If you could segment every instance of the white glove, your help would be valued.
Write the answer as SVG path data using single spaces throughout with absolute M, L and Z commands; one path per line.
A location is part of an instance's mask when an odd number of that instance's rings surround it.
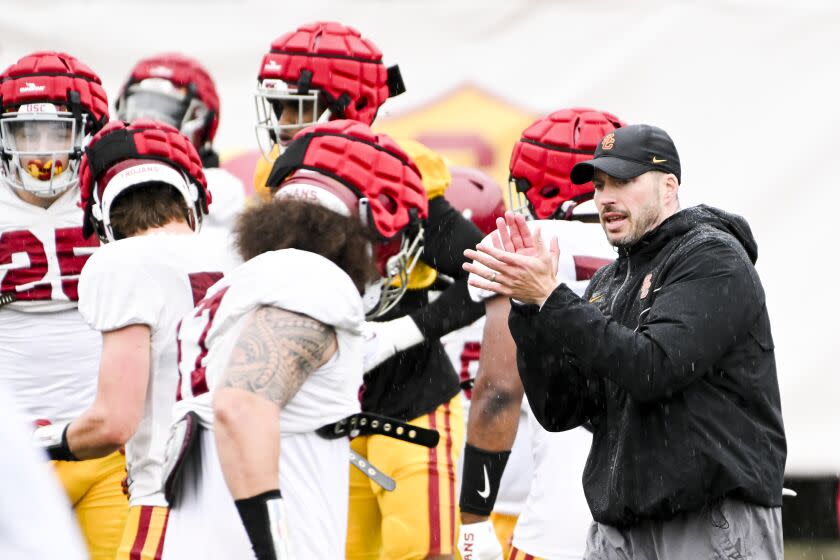
M 491 521 L 489 520 L 471 524 L 461 524 L 458 542 L 458 549 L 461 556 L 462 560 L 503 560 L 503 549 L 497 538 Z
M 64 432 L 68 422 L 63 422 L 54 424 L 45 420 L 40 420 L 36 423 L 37 427 L 32 434 L 32 442 L 35 447 L 46 449 L 50 447 L 57 446 L 62 443 Z
M 368 321 L 364 323 L 363 332 L 365 339 L 364 372 L 369 371 L 397 353 L 422 342 L 424 338 L 411 317 L 407 315 L 394 320 L 383 322 L 374 322 Z

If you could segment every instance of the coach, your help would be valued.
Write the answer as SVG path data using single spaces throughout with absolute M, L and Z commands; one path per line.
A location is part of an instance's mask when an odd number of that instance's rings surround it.
M 532 237 L 522 217 L 508 213 L 500 226 L 498 247 L 480 247 L 465 254 L 476 262 L 464 266 L 475 275 L 470 283 L 515 299 L 508 323 L 517 346 L 518 368 L 535 418 L 549 431 L 563 431 L 588 423 L 593 431 L 593 443 L 583 476 L 584 491 L 595 521 L 588 534 L 586 559 L 782 558 L 781 500 L 786 448 L 771 331 L 763 290 L 754 265 L 758 248 L 745 219 L 704 205 L 681 210 L 678 195 L 681 171 L 677 149 L 665 131 L 649 125 L 631 125 L 605 135 L 592 160 L 577 164 L 570 175 L 575 184 L 594 181 L 595 200 L 606 237 L 618 250 L 618 260 L 596 272 L 582 300 L 556 278 L 557 246 L 545 247 L 538 233 Z

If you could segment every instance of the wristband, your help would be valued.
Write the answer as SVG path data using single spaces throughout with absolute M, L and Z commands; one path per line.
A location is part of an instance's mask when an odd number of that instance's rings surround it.
M 80 461 L 70 450 L 67 440 L 67 431 L 69 427 L 69 422 L 65 424 L 48 424 L 36 429 L 33 435 L 35 445 L 44 449 L 51 460 L 64 461 Z
M 473 446 L 467 443 L 464 452 L 463 477 L 459 504 L 461 511 L 482 516 L 489 516 L 494 507 L 504 469 L 510 455 L 510 451 L 490 452 Z
M 237 510 L 247 533 L 257 560 L 274 560 L 285 557 L 281 553 L 285 548 L 284 542 L 287 537 L 285 527 L 284 511 L 280 489 L 274 489 L 249 498 L 234 500 Z

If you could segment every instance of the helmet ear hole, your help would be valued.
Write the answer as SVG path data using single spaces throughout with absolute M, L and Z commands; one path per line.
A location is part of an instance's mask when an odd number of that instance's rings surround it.
M 391 214 L 395 214 L 398 209 L 398 205 L 396 201 L 390 196 L 386 194 L 380 193 L 377 198 L 384 208 Z
M 368 99 L 365 97 L 363 97 L 357 101 L 355 105 L 355 110 L 360 111 L 365 108 L 368 104 Z
M 541 195 L 546 198 L 552 198 L 558 195 L 560 190 L 557 186 L 544 186 L 540 191 Z

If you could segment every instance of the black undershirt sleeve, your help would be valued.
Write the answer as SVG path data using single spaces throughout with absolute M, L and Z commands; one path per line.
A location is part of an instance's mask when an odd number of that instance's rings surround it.
M 450 205 L 444 197 L 438 197 L 429 201 L 429 214 L 426 224 L 422 259 L 440 273 L 454 280 L 436 300 L 409 314 L 427 340 L 434 340 L 454 330 L 469 325 L 484 314 L 484 305 L 480 302 L 472 302 L 467 289 L 467 274 L 461 266 L 466 260 L 463 254 L 464 250 L 474 248 L 483 238 L 481 231 L 470 221 Z

